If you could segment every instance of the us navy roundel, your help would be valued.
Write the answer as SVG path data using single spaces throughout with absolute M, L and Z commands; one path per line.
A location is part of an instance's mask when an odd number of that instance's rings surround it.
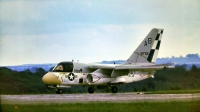
M 75 79 L 75 75 L 73 73 L 69 73 L 68 78 L 71 82 L 72 81 Z

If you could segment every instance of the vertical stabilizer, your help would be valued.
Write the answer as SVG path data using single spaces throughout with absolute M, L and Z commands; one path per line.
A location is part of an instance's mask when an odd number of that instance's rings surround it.
M 159 29 L 156 28 L 152 29 L 149 33 L 137 48 L 128 59 L 125 63 L 126 64 L 133 64 L 152 63 L 152 64 L 156 62 L 156 60 L 160 46 L 163 32 L 163 29 Z

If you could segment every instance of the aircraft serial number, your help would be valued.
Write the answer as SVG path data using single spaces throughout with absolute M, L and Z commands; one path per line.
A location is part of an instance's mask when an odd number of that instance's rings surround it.
M 141 55 L 149 55 L 149 52 L 141 52 Z

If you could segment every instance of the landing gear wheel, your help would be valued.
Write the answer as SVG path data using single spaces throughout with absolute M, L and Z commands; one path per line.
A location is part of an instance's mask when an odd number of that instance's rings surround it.
M 116 86 L 112 86 L 111 89 L 112 93 L 117 93 L 118 92 L 118 88 Z
M 88 89 L 88 93 L 93 94 L 94 92 L 94 88 L 93 87 L 89 87 Z
M 61 89 L 59 89 L 57 90 L 56 91 L 57 94 L 62 94 L 63 92 L 63 90 Z

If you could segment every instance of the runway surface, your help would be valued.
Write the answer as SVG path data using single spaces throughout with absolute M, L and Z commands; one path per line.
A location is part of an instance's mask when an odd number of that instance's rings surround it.
M 85 102 L 126 102 L 130 102 L 147 101 L 145 102 L 151 101 L 149 102 L 156 101 L 182 101 L 187 100 L 185 101 L 196 100 L 200 100 L 200 93 L 194 94 L 145 94 L 127 93 L 119 93 L 115 94 L 109 93 L 99 93 L 89 94 L 86 93 L 82 94 L 47 94 L 29 95 L 1 95 L 1 104 L 39 104 L 39 103 L 43 104 L 58 103 L 58 104 L 65 103 L 73 103 L 80 102 L 78 103 Z

